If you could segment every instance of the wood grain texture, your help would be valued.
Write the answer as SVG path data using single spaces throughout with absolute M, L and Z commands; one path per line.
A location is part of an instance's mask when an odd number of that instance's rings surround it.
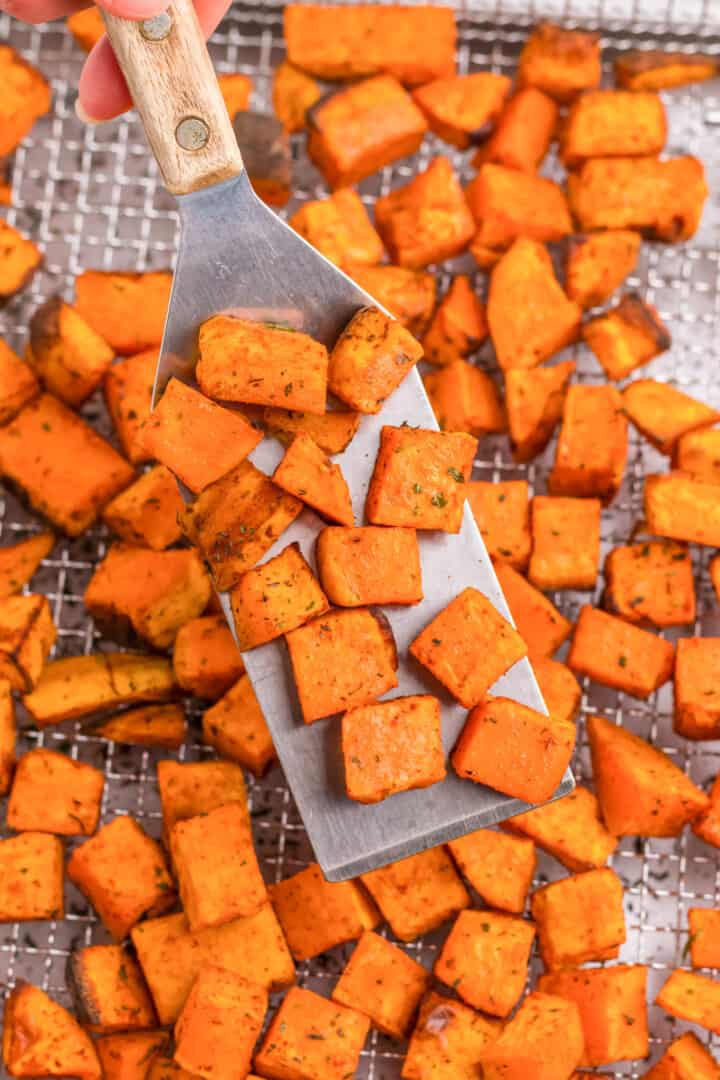
M 185 194 L 237 175 L 242 171 L 243 164 L 234 133 L 195 12 L 192 0 L 172 0 L 167 9 L 172 19 L 172 29 L 163 41 L 148 41 L 141 35 L 140 24 L 103 13 L 109 37 L 143 123 L 149 143 L 160 168 L 166 187 L 174 194 Z M 179 123 L 189 117 L 197 117 L 204 121 L 209 130 L 209 138 L 203 149 L 187 151 L 179 146 L 175 133 Z

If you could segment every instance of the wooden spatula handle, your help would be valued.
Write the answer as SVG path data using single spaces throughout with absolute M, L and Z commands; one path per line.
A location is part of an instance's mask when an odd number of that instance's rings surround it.
M 162 15 L 144 22 L 130 21 L 103 13 L 108 35 L 143 123 L 147 137 L 168 189 L 175 194 L 186 194 L 241 173 L 243 165 L 231 123 L 191 0 L 173 0 Z

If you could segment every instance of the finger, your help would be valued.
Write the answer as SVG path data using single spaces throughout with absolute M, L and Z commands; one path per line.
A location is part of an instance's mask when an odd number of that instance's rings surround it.
M 66 16 L 92 5 L 75 0 L 1 0 L 0 5 L 0 10 L 25 22 L 36 25 Z
M 134 20 L 143 20 L 157 15 L 167 7 L 167 0 L 98 0 L 98 5 L 112 15 L 123 18 Z

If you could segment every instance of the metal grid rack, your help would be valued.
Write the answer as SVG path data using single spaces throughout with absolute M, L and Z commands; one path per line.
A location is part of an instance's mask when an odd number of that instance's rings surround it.
M 29 315 L 40 302 L 57 291 L 72 299 L 73 277 L 84 268 L 141 269 L 166 267 L 173 259 L 176 223 L 172 199 L 164 192 L 135 116 L 84 131 L 72 109 L 83 54 L 61 24 L 27 28 L 0 15 L 0 41 L 9 41 L 52 80 L 54 106 L 14 155 L 12 204 L 7 220 L 32 235 L 45 252 L 45 264 L 30 286 L 0 311 L 0 331 L 18 350 L 24 346 Z M 686 247 L 643 246 L 639 268 L 630 283 L 658 308 L 673 332 L 673 348 L 646 370 L 720 407 L 720 383 L 714 376 L 720 356 L 720 151 L 715 138 L 720 119 L 720 93 L 716 82 L 667 95 L 670 122 L 669 153 L 694 152 L 705 161 L 712 191 L 699 235 Z M 720 9 L 711 0 L 522 0 L 491 0 L 459 8 L 460 71 L 492 69 L 511 74 L 528 27 L 540 14 L 596 26 L 603 32 L 606 59 L 616 50 L 640 44 L 720 52 Z M 686 965 L 687 908 L 720 905 L 720 876 L 716 851 L 687 833 L 680 840 L 624 840 L 612 862 L 625 884 L 629 938 L 621 959 L 650 964 L 650 1001 L 672 967 Z M 46 744 L 103 769 L 107 779 L 102 821 L 121 811 L 134 814 L 153 835 L 160 835 L 160 817 L 154 763 L 170 753 L 119 747 L 67 725 L 41 733 L 25 729 L 20 749 Z M 0 982 L 10 988 L 17 979 L 33 980 L 67 1003 L 64 971 L 72 947 L 106 939 L 81 895 L 68 884 L 66 921 L 3 927 L 0 931 Z M 81 605 L 84 588 L 107 543 L 107 534 L 99 528 L 75 541 L 61 540 L 34 580 L 33 589 L 47 593 L 60 631 L 55 655 L 74 655 L 99 647 L 99 637 Z M 243 71 L 254 78 L 253 108 L 268 106 L 271 74 L 283 54 L 280 6 L 256 0 L 236 5 L 212 41 L 212 54 L 219 71 Z M 720 743 L 693 745 L 673 736 L 671 691 L 666 686 L 646 703 L 585 683 L 581 714 L 599 713 L 624 724 L 668 751 L 698 783 L 707 786 L 720 768 Z M 307 865 L 312 852 L 279 769 L 264 781 L 250 783 L 253 820 L 260 861 L 268 880 L 277 880 Z M 603 513 L 603 552 L 626 540 L 641 515 L 642 477 L 646 471 L 665 471 L 666 461 L 633 435 L 625 482 L 610 512 Z M 475 475 L 492 479 L 528 477 L 534 492 L 543 492 L 553 448 L 528 468 L 514 464 L 503 439 L 483 441 Z M 396 164 L 360 186 L 366 203 L 404 182 L 438 152 L 449 154 L 465 178 L 471 176 L 468 157 L 429 137 L 416 158 Z M 357 1075 L 368 1080 L 393 1080 L 400 1075 L 401 1047 L 374 1032 Z M 21 539 L 40 525 L 12 496 L 0 493 L 0 544 Z M 300 967 L 299 978 L 307 986 L 328 994 L 348 952 L 343 948 Z M 720 616 L 708 582 L 706 552 L 696 555 L 700 600 L 696 634 L 720 633 Z M 289 209 L 324 192 L 320 177 L 305 158 L 300 137 L 294 146 L 297 192 Z M 685 1027 L 651 1004 L 652 1060 Z M 446 930 L 407 948 L 429 967 Z M 600 368 L 583 348 L 576 349 L 580 380 L 601 381 Z M 570 618 L 591 598 L 587 594 L 565 593 L 555 599 Z M 104 433 L 112 435 L 99 395 L 83 411 Z M 580 780 L 591 776 L 582 722 L 575 772 Z M 189 743 L 177 753 L 182 761 L 203 758 L 195 721 Z M 564 876 L 559 865 L 541 855 L 539 880 Z M 616 1067 L 615 1076 L 641 1077 L 647 1062 Z M 484 348 L 476 362 L 492 370 L 491 354 Z M 190 707 L 191 722 L 198 720 L 200 709 Z M 440 274 L 443 289 L 450 275 Z

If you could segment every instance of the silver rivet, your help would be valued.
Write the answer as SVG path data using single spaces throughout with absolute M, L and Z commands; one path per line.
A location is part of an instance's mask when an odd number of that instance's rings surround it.
M 148 41 L 161 41 L 168 37 L 172 26 L 172 17 L 167 10 L 149 19 L 140 22 L 139 27 L 141 35 Z
M 209 140 L 210 132 L 207 124 L 200 118 L 191 116 L 184 119 L 178 124 L 175 133 L 176 140 L 180 147 L 187 151 L 197 151 L 203 149 Z

